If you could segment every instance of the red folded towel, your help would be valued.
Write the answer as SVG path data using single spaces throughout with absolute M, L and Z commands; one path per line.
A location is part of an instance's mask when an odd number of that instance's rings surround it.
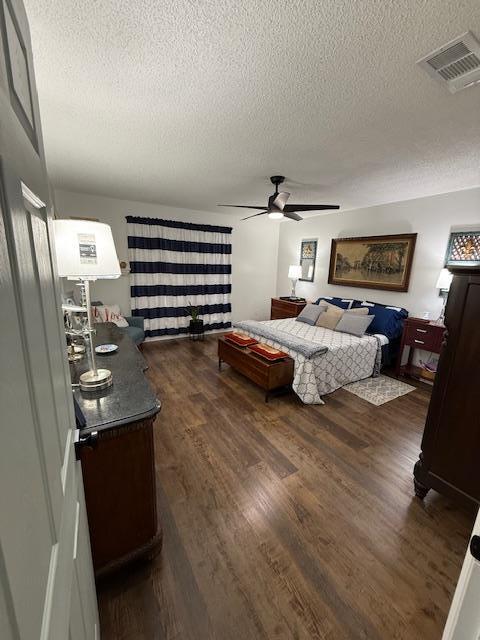
M 224 335 L 225 339 L 226 339 L 240 346 L 248 346 L 255 345 L 258 341 L 250 336 L 241 333 L 233 332 Z
M 251 351 L 260 355 L 266 359 L 272 361 L 280 360 L 288 357 L 288 354 L 277 349 L 262 343 L 257 343 L 249 347 Z

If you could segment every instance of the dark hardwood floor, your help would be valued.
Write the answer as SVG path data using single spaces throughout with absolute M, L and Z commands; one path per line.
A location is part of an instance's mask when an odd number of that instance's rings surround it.
M 279 397 L 265 405 L 263 391 L 227 367 L 218 374 L 215 337 L 202 343 L 182 340 L 146 344 L 143 351 L 150 365 L 149 376 L 163 403 L 155 431 L 158 508 L 164 531 L 163 552 L 154 562 L 141 564 L 99 585 L 99 602 L 103 640 L 218 640 L 346 638 L 377 640 L 402 639 L 439 640 L 475 516 L 432 491 L 423 503 L 413 496 L 412 468 L 417 457 L 430 393 L 424 387 L 377 408 L 342 389 L 327 397 L 325 406 L 304 406 L 294 395 Z

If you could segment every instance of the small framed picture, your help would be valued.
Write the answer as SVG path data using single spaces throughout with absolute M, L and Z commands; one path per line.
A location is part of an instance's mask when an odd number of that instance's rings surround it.
M 449 241 L 445 261 L 446 266 L 462 265 L 467 266 L 480 266 L 480 231 L 458 231 L 450 233 Z
M 300 263 L 302 270 L 302 274 L 299 280 L 302 281 L 313 282 L 314 280 L 317 246 L 317 239 L 312 240 L 302 240 L 301 245 Z

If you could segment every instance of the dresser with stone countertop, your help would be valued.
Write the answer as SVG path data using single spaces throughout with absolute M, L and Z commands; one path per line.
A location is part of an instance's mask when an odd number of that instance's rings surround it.
M 161 406 L 144 374 L 147 367 L 145 359 L 129 336 L 110 323 L 97 325 L 97 333 L 94 339 L 95 344 L 114 343 L 119 347 L 116 353 L 97 356 L 97 364 L 112 370 L 113 386 L 97 392 L 74 391 L 75 398 L 85 418 L 86 424 L 79 432 L 80 444 L 78 450 L 82 468 L 93 559 L 96 576 L 101 576 L 142 556 L 154 555 L 160 550 L 162 536 L 156 509 L 156 490 L 153 431 L 156 417 Z M 86 356 L 82 361 L 70 365 L 72 381 L 76 383 L 81 373 L 89 368 Z

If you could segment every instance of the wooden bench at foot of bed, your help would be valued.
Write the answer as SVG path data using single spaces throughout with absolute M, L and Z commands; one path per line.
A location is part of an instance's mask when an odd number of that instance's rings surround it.
M 265 390 L 265 402 L 268 402 L 269 396 L 272 391 L 282 388 L 290 387 L 294 376 L 294 362 L 292 358 L 288 357 L 282 360 L 275 362 L 271 362 L 254 353 L 247 347 L 239 347 L 226 340 L 223 336 L 218 339 L 218 349 L 219 369 L 221 372 L 221 365 L 223 361 Z

